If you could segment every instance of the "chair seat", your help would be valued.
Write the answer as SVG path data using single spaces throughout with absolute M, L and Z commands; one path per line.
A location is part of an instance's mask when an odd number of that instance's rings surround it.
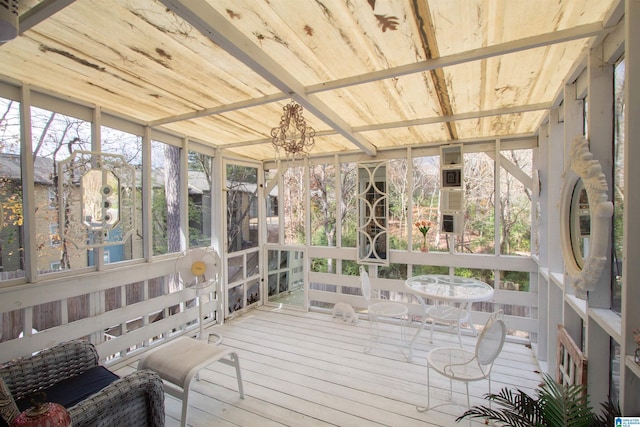
M 465 350 L 458 347 L 440 347 L 429 352 L 427 356 L 428 363 L 430 367 L 442 375 L 447 377 L 465 381 L 473 381 L 480 380 L 486 377 L 486 372 L 483 371 L 477 363 L 471 363 L 475 357 L 475 353 L 470 351 Z
M 462 341 L 460 329 L 460 325 L 461 323 L 470 321 L 470 306 L 466 304 L 459 306 L 446 304 L 439 304 L 428 307 L 426 311 L 426 316 L 431 318 L 431 333 L 430 342 L 433 342 L 434 326 L 436 322 L 442 323 L 446 323 L 453 327 L 457 330 L 458 340 L 462 348 Z M 471 322 L 471 328 L 475 333 L 475 328 Z
M 379 302 L 369 305 L 369 312 L 376 315 L 381 316 L 396 317 L 400 317 L 404 316 L 408 314 L 408 308 L 403 304 L 395 302 Z
M 437 321 L 450 323 L 457 322 L 466 322 L 469 318 L 469 310 L 464 308 L 456 307 L 444 304 L 434 305 L 429 307 L 426 312 L 427 316 Z

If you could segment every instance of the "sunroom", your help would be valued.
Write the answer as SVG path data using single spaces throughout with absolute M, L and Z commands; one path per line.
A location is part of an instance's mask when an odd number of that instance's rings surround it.
M 416 276 L 439 275 L 479 281 L 490 286 L 491 295 L 470 305 L 470 317 L 460 326 L 462 347 L 472 348 L 490 314 L 501 309 L 508 329 L 501 370 L 494 385 L 534 391 L 544 372 L 555 377 L 566 361 L 557 348 L 565 333 L 583 358 L 584 384 L 594 409 L 611 399 L 625 416 L 640 416 L 640 351 L 634 339 L 640 326 L 640 269 L 633 261 L 640 239 L 631 219 L 640 215 L 640 198 L 629 193 L 633 182 L 640 182 L 640 172 L 630 166 L 640 153 L 632 141 L 640 138 L 640 47 L 640 0 L 311 1 L 199 0 L 9 0 L 0 18 L 0 325 L 0 364 L 80 337 L 96 345 L 102 363 L 120 374 L 128 373 L 147 350 L 206 329 L 246 360 L 245 400 L 238 399 L 233 376 L 217 366 L 206 372 L 192 403 L 189 425 L 449 425 L 464 409 L 415 410 L 427 394 L 426 355 L 435 345 L 458 342 L 455 333 L 438 323 L 432 344 L 424 321 L 435 299 L 423 299 L 406 285 Z M 370 318 L 360 286 L 363 266 L 377 295 L 406 306 L 411 349 L 399 348 L 400 324 L 381 321 L 381 343 L 366 353 Z M 181 268 L 206 252 L 216 272 L 213 288 L 182 280 Z M 338 302 L 355 309 L 358 322 L 347 322 L 331 315 Z M 167 397 L 167 425 L 180 423 L 179 403 Z M 472 388 L 472 404 L 483 404 L 485 384 Z M 356 385 L 337 378 L 365 375 Z

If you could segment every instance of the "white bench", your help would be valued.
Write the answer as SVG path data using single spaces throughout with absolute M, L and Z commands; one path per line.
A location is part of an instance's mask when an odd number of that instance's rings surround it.
M 199 371 L 214 362 L 218 361 L 235 367 L 240 397 L 244 399 L 244 395 L 238 356 L 232 349 L 211 344 L 188 337 L 182 336 L 144 353 L 138 365 L 139 370 L 150 369 L 158 373 L 164 381 L 164 388 L 167 393 L 182 400 L 182 410 L 181 427 L 186 426 L 188 406 L 188 398 L 191 381 L 196 378 Z

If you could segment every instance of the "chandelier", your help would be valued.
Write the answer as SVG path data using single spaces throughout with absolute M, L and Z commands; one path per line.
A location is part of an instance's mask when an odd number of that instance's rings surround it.
M 279 156 L 280 150 L 284 150 L 285 155 L 288 160 L 304 157 L 309 154 L 314 145 L 315 130 L 307 125 L 303 115 L 303 107 L 292 100 L 291 102 L 283 107 L 283 114 L 281 118 L 279 126 L 272 129 L 270 134 L 272 138 L 272 143 L 276 151 L 276 156 Z

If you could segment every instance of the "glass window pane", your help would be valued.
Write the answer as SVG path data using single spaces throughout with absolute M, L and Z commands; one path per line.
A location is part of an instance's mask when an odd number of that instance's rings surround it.
M 463 252 L 490 254 L 494 253 L 494 238 L 495 234 L 494 229 L 494 173 L 495 163 L 486 153 L 464 153 L 465 208 L 464 243 L 457 238 L 456 251 Z
M 258 246 L 258 225 L 257 168 L 232 164 L 227 164 L 226 171 L 227 223 L 227 251 L 230 253 Z
M 500 240 L 500 254 L 513 255 L 531 256 L 531 223 L 532 189 L 527 187 L 503 166 L 500 175 L 500 203 L 499 208 L 501 235 Z M 510 150 L 502 151 L 503 161 L 511 162 L 509 167 L 522 171 L 528 177 L 532 177 L 532 149 L 524 150 Z
M 341 163 L 341 167 L 340 176 L 342 181 L 341 186 L 340 204 L 341 230 L 342 235 L 341 242 L 341 247 L 356 247 L 357 215 L 357 191 L 356 193 L 357 168 L 355 163 Z
M 152 191 L 152 237 L 153 255 L 157 255 L 177 252 L 181 251 L 180 242 L 180 199 L 179 195 L 180 171 L 180 148 L 157 141 L 152 141 L 151 152 L 152 163 L 151 167 Z
M 336 217 L 336 172 L 333 164 L 322 164 L 310 166 L 311 208 L 311 245 L 322 246 L 336 246 L 336 228 L 337 224 Z
M 389 234 L 389 249 L 407 249 L 408 245 L 407 238 L 410 227 L 407 220 L 407 212 L 406 207 L 408 206 L 407 197 L 407 173 L 408 163 L 406 159 L 398 159 L 394 160 L 389 160 L 387 166 L 387 189 L 389 209 L 389 217 L 387 225 L 387 231 Z
M 20 146 L 20 103 L 0 97 L 0 281 L 25 276 L 24 268 L 23 245 L 22 184 Z
M 58 270 L 65 270 L 85 267 L 89 265 L 88 251 L 84 248 L 77 248 L 61 236 L 60 231 L 67 233 L 72 221 L 71 217 L 80 207 L 80 186 L 72 185 L 64 186 L 64 194 L 58 194 L 58 188 L 55 184 L 58 180 L 58 170 L 57 166 L 60 162 L 69 158 L 71 153 L 77 150 L 91 151 L 91 124 L 83 120 L 39 108 L 31 107 L 32 144 L 34 163 L 34 190 L 35 194 L 37 267 L 40 274 Z M 64 200 L 63 217 L 59 218 L 59 199 Z M 60 230 L 59 219 L 65 229 Z
M 136 231 L 123 244 L 107 246 L 104 249 L 104 260 L 105 264 L 128 260 L 143 258 L 142 225 L 142 178 L 141 174 L 142 168 L 142 137 L 120 130 L 102 126 L 101 129 L 102 147 L 101 148 L 103 153 L 117 154 L 123 155 L 127 164 L 135 168 L 135 194 L 134 192 L 136 211 Z
M 621 313 L 622 279 L 622 273 L 624 256 L 623 235 L 624 197 L 624 144 L 625 140 L 624 123 L 625 103 L 624 96 L 625 74 L 625 61 L 621 60 L 615 67 L 614 76 L 614 106 L 615 110 L 614 125 L 614 160 L 613 183 L 614 189 L 613 200 L 614 204 L 613 223 L 613 255 L 612 308 L 616 313 Z
M 440 239 L 439 214 L 440 166 L 440 160 L 439 156 L 427 156 L 413 159 L 413 175 L 412 192 L 413 208 L 412 224 L 410 231 L 412 234 L 412 244 L 413 250 L 419 250 L 425 239 L 415 223 L 425 221 L 430 228 L 427 232 L 426 237 L 427 247 L 431 250 L 447 250 L 446 243 Z
M 277 182 L 273 183 L 272 181 L 277 179 L 277 170 L 264 170 L 265 180 L 264 178 L 265 188 L 272 188 L 269 194 L 265 194 L 265 198 L 267 237 L 267 243 L 280 243 L 279 238 L 279 229 L 280 231 L 279 216 L 278 189 L 279 187 Z
M 613 339 L 610 339 L 610 347 L 609 386 L 609 395 L 612 402 L 618 402 L 620 397 L 620 381 L 621 359 L 621 349 L 620 345 L 616 343 Z
M 189 210 L 188 212 L 189 234 L 189 247 L 202 247 L 211 245 L 211 203 L 212 167 L 212 157 L 191 151 L 189 152 L 188 173 Z
M 284 216 L 285 244 L 305 244 L 305 227 L 306 219 L 305 198 L 307 197 L 305 188 L 304 171 L 303 167 L 294 166 L 287 169 L 284 175 L 284 200 L 283 202 Z

